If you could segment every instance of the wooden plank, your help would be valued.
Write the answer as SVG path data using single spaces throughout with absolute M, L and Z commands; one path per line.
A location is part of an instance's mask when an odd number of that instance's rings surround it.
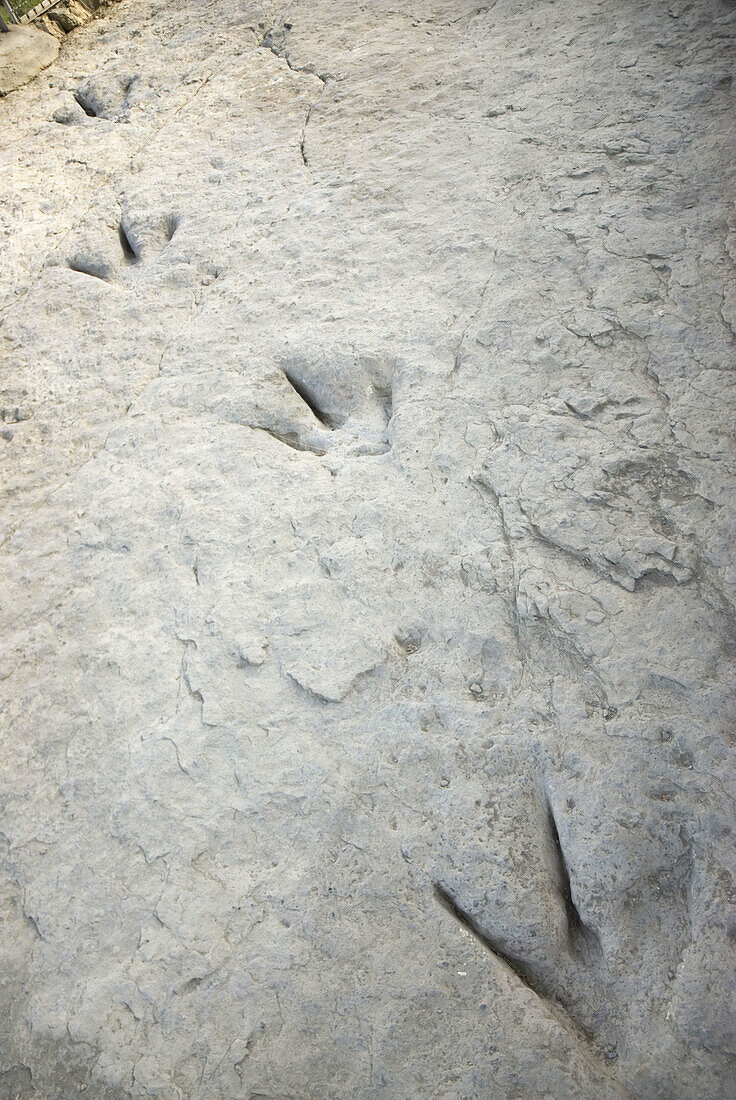
M 40 0 L 42 1 L 14 21 L 24 24 L 29 23 L 47 11 L 61 0 Z M 10 8 L 11 15 L 15 15 Z

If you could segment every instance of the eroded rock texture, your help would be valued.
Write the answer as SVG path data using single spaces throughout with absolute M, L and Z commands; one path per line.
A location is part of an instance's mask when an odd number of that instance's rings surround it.
M 2 102 L 2 721 L 0 1092 L 3 1097 L 312 1098 L 698 1098 L 730 1095 L 734 792 L 729 789 L 734 589 L 733 345 L 736 314 L 728 224 L 733 6 L 719 1 L 402 0 L 270 2 L 125 0 L 68 39 L 54 68 Z

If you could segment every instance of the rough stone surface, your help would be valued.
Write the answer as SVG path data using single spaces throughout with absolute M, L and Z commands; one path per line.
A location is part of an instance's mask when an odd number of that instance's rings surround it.
M 2 499 L 0 1073 L 1 1097 L 203 1098 L 727 1098 L 733 1067 L 733 862 L 734 448 L 734 292 L 727 171 L 732 158 L 732 5 L 721 2 L 474 0 L 234 2 L 126 0 L 69 38 L 57 65 L 0 105 Z

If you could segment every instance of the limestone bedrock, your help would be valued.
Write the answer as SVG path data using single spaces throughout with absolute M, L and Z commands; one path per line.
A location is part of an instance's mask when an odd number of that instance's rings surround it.
M 372 0 L 120 2 L 68 37 L 54 66 L 0 102 L 2 457 L 0 1092 L 1 1097 L 197 1100 L 725 1098 L 733 1069 L 733 788 L 728 736 L 734 721 L 734 295 L 731 215 L 733 4 L 719 1 Z

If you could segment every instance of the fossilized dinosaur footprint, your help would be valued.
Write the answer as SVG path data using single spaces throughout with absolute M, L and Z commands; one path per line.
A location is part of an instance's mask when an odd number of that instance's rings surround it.
M 645 829 L 632 832 L 624 812 L 618 820 L 605 813 L 605 796 L 601 790 L 586 790 L 584 806 L 529 771 L 525 775 L 515 750 L 496 741 L 492 777 L 506 789 L 502 798 L 490 793 L 478 821 L 478 801 L 473 826 L 468 825 L 467 805 L 454 805 L 444 827 L 442 855 L 432 857 L 435 898 L 441 904 L 589 1047 L 610 1062 L 627 1046 L 659 1041 L 667 1029 L 676 973 L 693 934 L 690 904 L 695 863 L 686 829 L 673 830 L 660 821 L 655 805 Z M 634 1015 L 630 999 L 632 975 L 646 976 L 651 1004 Z M 628 783 L 632 789 L 646 788 L 646 768 Z M 605 789 L 607 772 L 599 770 L 600 786 Z
M 191 351 L 184 334 L 169 352 L 162 377 L 150 385 L 138 407 L 142 413 L 147 408 L 186 410 L 191 417 L 209 419 L 222 423 L 236 423 L 265 433 L 292 450 L 320 455 L 341 448 L 351 456 L 381 455 L 390 448 L 392 364 L 371 358 L 321 361 L 315 364 L 304 361 L 298 368 L 292 363 L 252 362 L 244 369 L 209 368 L 203 372 L 187 359 Z
M 575 975 L 581 970 L 600 978 L 602 951 L 599 933 L 580 911 L 573 890 L 570 867 L 562 845 L 555 815 L 547 795 L 542 791 L 539 800 L 541 832 L 537 853 L 546 864 L 548 890 L 546 904 L 541 904 L 539 913 L 533 914 L 528 909 L 514 918 L 507 910 L 493 921 L 487 905 L 470 902 L 440 882 L 434 885 L 436 898 L 528 987 L 538 995 L 563 1006 L 575 1024 L 587 1033 L 588 1029 L 578 1013 L 575 991 Z
M 354 440 L 353 453 L 378 454 L 387 451 L 390 445 L 388 431 L 392 413 L 392 366 L 383 359 L 368 356 L 343 358 L 336 356 L 313 361 L 306 357 L 291 357 L 282 365 L 283 375 L 298 396 L 331 436 L 327 435 L 328 444 L 340 441 Z M 301 442 L 297 432 L 297 443 Z
M 89 118 L 117 121 L 125 117 L 133 102 L 137 76 L 129 74 L 112 74 L 98 73 L 88 77 L 77 86 L 73 93 L 74 103 L 65 103 L 54 112 L 53 120 L 65 126 L 85 121 L 84 114 Z
M 148 259 L 164 249 L 174 236 L 178 225 L 178 218 L 172 214 L 157 215 L 140 218 L 124 212 L 117 226 L 109 225 L 97 233 L 87 233 L 80 238 L 75 248 L 67 254 L 66 264 L 72 270 L 108 282 L 112 282 L 124 276 L 126 270 Z

